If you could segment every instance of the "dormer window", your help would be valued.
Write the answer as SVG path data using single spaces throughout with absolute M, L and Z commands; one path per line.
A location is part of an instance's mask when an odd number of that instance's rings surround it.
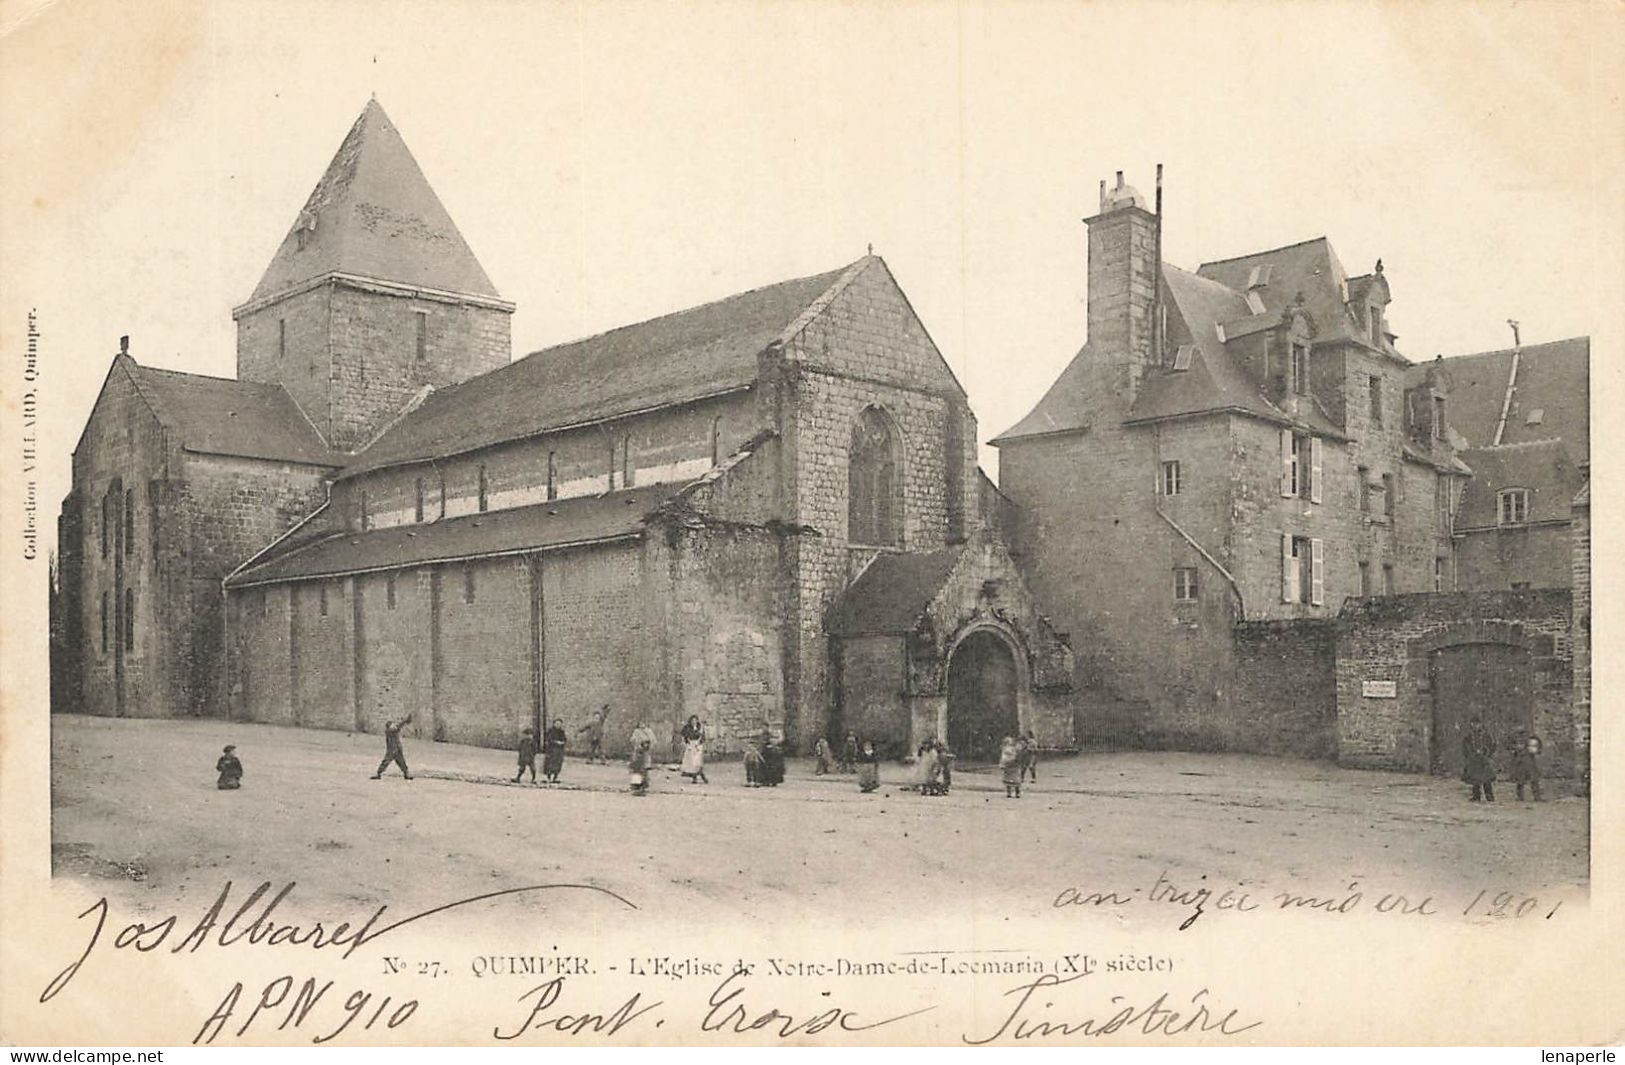
M 1508 488 L 1500 491 L 1497 497 L 1498 524 L 1503 527 L 1525 525 L 1529 519 L 1529 509 L 1530 491 L 1525 488 Z
M 1371 343 L 1380 347 L 1383 343 L 1383 333 L 1381 309 L 1376 305 L 1368 305 L 1368 317 L 1369 335 Z
M 1245 298 L 1248 306 L 1252 314 L 1256 315 L 1265 313 L 1266 307 L 1260 294 L 1255 290 L 1249 290 L 1246 294 Z

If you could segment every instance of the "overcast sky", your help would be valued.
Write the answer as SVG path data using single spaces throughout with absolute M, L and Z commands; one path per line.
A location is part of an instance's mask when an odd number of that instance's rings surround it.
M 1590 333 L 1598 393 L 1620 363 L 1622 261 L 1620 46 L 1625 30 L 1618 5 L 963 4 L 603 5 L 233 3 L 127 7 L 76 0 L 27 18 L 27 4 L 6 6 L 0 338 L 11 395 L 27 308 L 36 308 L 43 337 L 46 462 L 39 495 L 48 527 L 67 484 L 67 459 L 122 333 L 141 363 L 231 377 L 234 372 L 233 306 L 245 300 L 349 126 L 375 91 L 500 292 L 515 303 L 515 354 L 786 278 L 828 270 L 874 249 L 885 257 L 970 396 L 985 441 L 1028 411 L 1084 340 L 1084 217 L 1095 210 L 1097 182 L 1119 168 L 1149 195 L 1155 163 L 1166 165 L 1165 259 L 1186 266 L 1327 235 L 1351 274 L 1384 260 L 1400 349 L 1415 359 L 1507 346 L 1513 316 L 1528 343 Z

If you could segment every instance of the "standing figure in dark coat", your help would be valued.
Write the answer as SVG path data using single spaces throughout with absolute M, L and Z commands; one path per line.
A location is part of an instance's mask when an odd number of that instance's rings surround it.
M 543 774 L 546 782 L 555 784 L 559 782 L 559 775 L 562 769 L 567 743 L 567 732 L 560 721 L 555 720 L 545 731 L 543 737 Z
M 536 741 L 531 727 L 526 726 L 521 731 L 518 747 L 518 770 L 512 782 L 519 783 L 526 769 L 530 772 L 532 782 L 536 783 L 537 773 L 535 761 L 537 749 Z
M 1461 779 L 1472 787 L 1471 801 L 1478 802 L 1481 797 L 1488 802 L 1494 802 L 1493 784 L 1496 773 L 1493 761 L 1496 745 L 1493 736 L 1481 717 L 1477 717 L 1470 723 L 1463 736 L 1464 766 Z
M 217 790 L 234 790 L 240 788 L 243 774 L 243 766 L 235 754 L 235 745 L 226 745 L 223 749 L 223 754 L 217 761 L 216 769 L 218 774 Z
M 865 740 L 858 758 L 858 782 L 861 793 L 870 793 L 878 789 L 880 781 L 878 769 L 879 757 L 872 741 Z
M 760 781 L 764 786 L 777 786 L 783 782 L 785 775 L 785 757 L 779 745 L 770 739 L 763 746 L 761 756 Z
M 384 771 L 392 761 L 398 765 L 407 781 L 412 778 L 406 763 L 400 738 L 400 730 L 411 722 L 413 715 L 409 715 L 400 721 L 386 720 L 384 727 L 384 733 L 386 744 L 386 752 L 372 779 L 380 779 Z
M 1527 734 L 1512 759 L 1511 773 L 1516 789 L 1518 801 L 1523 801 L 1526 784 L 1531 787 L 1533 801 L 1538 802 L 1542 801 L 1540 772 L 1538 758 L 1543 748 L 1543 742 L 1537 735 Z

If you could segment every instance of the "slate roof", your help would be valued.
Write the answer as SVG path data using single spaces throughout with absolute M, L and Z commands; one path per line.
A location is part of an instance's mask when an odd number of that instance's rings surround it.
M 1304 296 L 1306 309 L 1315 323 L 1315 343 L 1331 340 L 1351 340 L 1368 343 L 1366 336 L 1351 319 L 1343 298 L 1343 287 L 1349 279 L 1326 237 L 1318 237 L 1297 244 L 1220 261 L 1204 263 L 1197 272 L 1201 277 L 1217 282 L 1229 289 L 1244 293 L 1254 266 L 1271 266 L 1269 283 L 1257 290 L 1267 314 L 1279 315 L 1294 302 L 1300 291 Z
M 1177 371 L 1155 368 L 1145 374 L 1126 421 L 1137 422 L 1226 410 L 1240 411 L 1284 425 L 1294 420 L 1264 396 L 1260 383 L 1251 380 L 1219 338 L 1218 326 L 1237 323 L 1239 336 L 1257 329 L 1262 321 L 1279 322 L 1281 311 L 1268 309 L 1261 315 L 1253 313 L 1244 295 L 1215 280 L 1163 263 L 1163 295 L 1176 313 L 1170 315 L 1169 344 L 1191 344 L 1194 348 L 1189 369 Z M 1085 385 L 1094 351 L 1087 343 L 1028 415 L 992 441 L 996 446 L 1022 438 L 1085 428 Z M 1343 434 L 1317 404 L 1306 407 L 1299 419 L 1324 435 L 1340 438 Z M 1250 270 L 1240 273 L 1244 285 Z
M 1517 384 L 1502 440 L 1504 445 L 1545 439 L 1560 439 L 1568 446 L 1571 457 L 1576 464 L 1589 461 L 1589 337 L 1580 337 L 1522 347 Z M 1493 441 L 1511 369 L 1512 349 L 1444 358 L 1441 363 L 1448 384 L 1449 423 L 1475 447 L 1488 447 Z M 1538 424 L 1530 424 L 1529 415 L 1537 409 L 1542 413 Z
M 963 544 L 928 552 L 879 555 L 833 605 L 826 621 L 826 630 L 830 635 L 845 636 L 906 633 L 912 630 L 927 607 L 944 585 L 965 549 Z
M 231 587 L 332 576 L 468 558 L 554 548 L 572 544 L 640 534 L 646 517 L 675 492 L 669 485 L 664 492 L 659 487 L 634 488 L 598 496 L 583 497 L 364 532 L 335 531 L 267 558 L 227 579 Z
M 498 293 L 424 176 L 413 155 L 375 98 L 362 111 L 292 225 L 251 297 L 251 301 L 271 296 L 304 282 L 338 271 L 412 286 L 497 299 Z
M 1462 456 L 1474 473 L 1465 488 L 1456 521 L 1458 531 L 1497 527 L 1497 495 L 1502 489 L 1515 487 L 1530 488 L 1529 522 L 1569 521 L 1574 497 L 1586 482 L 1562 441 L 1544 440 L 1468 450 Z
M 233 380 L 142 366 L 126 354 L 117 357 L 159 420 L 184 448 L 194 452 L 331 466 L 341 465 L 343 458 L 330 452 L 318 432 L 280 385 Z
M 1165 263 L 1163 267 L 1164 291 L 1184 325 L 1187 336 L 1170 335 L 1169 343 L 1193 343 L 1196 347 L 1189 370 L 1172 372 L 1156 368 L 1145 375 L 1127 421 L 1141 421 L 1227 409 L 1243 411 L 1265 419 L 1282 423 L 1293 420 L 1263 395 L 1259 382 L 1253 381 L 1220 341 L 1218 328 L 1224 324 L 1226 338 L 1233 336 L 1227 323 L 1239 323 L 1239 336 L 1263 319 L 1279 322 L 1280 310 L 1268 310 L 1262 315 L 1253 314 L 1243 295 L 1219 283 Z M 1341 437 L 1341 432 L 1316 405 L 1307 405 L 1299 418 L 1323 434 Z
M 1056 379 L 1030 412 L 1013 426 L 992 439 L 990 443 L 997 446 L 1020 439 L 1086 428 L 1085 386 L 1088 380 L 1089 364 L 1096 354 L 1087 342 Z
M 536 352 L 498 369 L 433 393 L 351 462 L 340 476 L 347 477 L 382 467 L 452 455 L 588 421 L 696 400 L 755 382 L 758 354 L 800 322 L 810 309 L 880 259 L 870 256 L 837 270 L 759 288 L 711 303 Z

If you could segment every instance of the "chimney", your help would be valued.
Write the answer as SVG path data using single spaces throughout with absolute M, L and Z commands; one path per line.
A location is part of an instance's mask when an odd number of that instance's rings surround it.
M 119 338 L 119 355 L 128 355 L 129 351 L 129 335 L 124 335 Z
M 1125 185 L 1122 171 L 1117 171 L 1112 189 L 1101 183 L 1100 212 L 1084 221 L 1088 227 L 1087 303 L 1088 341 L 1098 365 L 1109 371 L 1103 376 L 1125 404 L 1133 402 L 1144 373 L 1157 362 L 1155 340 L 1158 287 L 1158 217 L 1147 210 L 1144 198 L 1131 186 Z

